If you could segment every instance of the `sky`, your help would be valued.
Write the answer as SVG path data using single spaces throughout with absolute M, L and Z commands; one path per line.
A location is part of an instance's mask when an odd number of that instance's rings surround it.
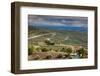
M 35 26 L 33 25 L 40 26 L 44 25 L 49 26 L 66 26 L 79 27 L 87 27 L 88 23 L 88 18 L 86 17 L 81 17 L 67 16 L 52 16 L 48 15 L 50 16 L 42 15 L 28 15 L 28 25 L 30 25 Z

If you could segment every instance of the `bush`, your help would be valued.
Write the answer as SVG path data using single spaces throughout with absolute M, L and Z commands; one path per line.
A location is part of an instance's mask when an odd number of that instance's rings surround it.
M 67 48 L 66 51 L 68 54 L 69 56 L 71 52 L 72 54 L 72 48 Z
M 59 52 L 59 50 L 57 49 L 53 50 L 56 52 Z
M 28 47 L 28 55 L 31 55 L 35 49 L 34 46 L 35 45 L 29 44 Z
M 32 48 L 28 48 L 28 55 L 31 55 L 33 53 L 33 49 Z
M 55 43 L 54 42 L 49 40 L 45 40 L 45 43 L 48 45 L 54 45 Z
M 37 48 L 35 48 L 35 52 L 40 52 L 41 50 L 41 48 L 39 47 Z
M 87 52 L 84 48 L 80 48 L 77 52 L 79 54 L 80 58 L 88 57 L 87 56 Z
M 62 54 L 58 54 L 56 58 L 63 58 L 63 55 Z
M 66 50 L 67 49 L 63 48 L 59 51 L 64 52 L 66 52 Z
M 50 55 L 48 55 L 44 58 L 47 59 L 51 59 L 53 57 Z
M 44 52 L 50 51 L 46 48 L 42 48 L 41 51 Z

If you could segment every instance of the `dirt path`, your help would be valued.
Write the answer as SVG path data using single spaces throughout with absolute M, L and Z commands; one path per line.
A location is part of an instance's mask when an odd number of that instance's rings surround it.
M 54 33 L 48 33 L 46 34 L 38 35 L 30 37 L 27 39 L 31 39 L 43 36 L 51 34 L 53 35 L 57 35 Z

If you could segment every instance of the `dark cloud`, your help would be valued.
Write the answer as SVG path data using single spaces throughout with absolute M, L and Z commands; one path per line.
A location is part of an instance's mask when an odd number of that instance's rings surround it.
M 71 25 L 69 26 L 83 27 L 87 27 L 88 22 L 88 18 L 86 17 L 78 17 L 64 16 L 52 16 L 38 15 L 28 15 L 28 22 L 30 25 L 34 25 L 34 24 L 38 25 L 42 24 L 40 25 L 49 25 L 62 26 L 68 26 Z

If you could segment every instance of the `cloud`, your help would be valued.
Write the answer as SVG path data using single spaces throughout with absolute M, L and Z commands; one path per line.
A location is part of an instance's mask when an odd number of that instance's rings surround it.
M 76 17 L 62 16 L 49 16 L 35 15 L 29 15 L 28 18 L 28 23 L 31 25 L 36 25 L 34 24 L 39 25 L 46 25 L 53 26 L 51 25 L 56 26 L 69 26 L 82 27 L 87 27 L 88 22 L 88 18 L 86 17 Z

